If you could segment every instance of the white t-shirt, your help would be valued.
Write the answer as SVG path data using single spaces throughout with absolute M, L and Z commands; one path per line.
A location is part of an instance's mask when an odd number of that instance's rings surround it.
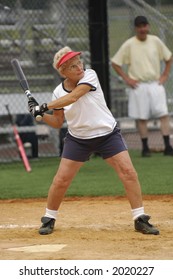
M 92 89 L 87 93 L 81 97 L 74 103 L 64 107 L 64 112 L 68 127 L 68 130 L 71 135 L 77 138 L 84 139 L 89 139 L 98 137 L 103 136 L 112 132 L 116 125 L 116 121 L 106 104 L 103 92 L 100 85 L 97 75 L 95 71 L 91 69 L 86 69 L 84 76 L 80 81 L 79 79 L 78 85 L 82 84 L 86 84 L 91 85 Z M 53 93 L 52 100 L 55 100 L 70 93 L 66 90 L 65 90 L 62 83 L 55 88 Z
M 158 80 L 160 76 L 160 62 L 163 60 L 167 61 L 171 58 L 172 54 L 170 50 L 166 46 L 157 36 L 151 35 L 147 35 L 147 39 L 145 41 L 141 41 L 135 36 L 125 41 L 116 54 L 112 57 L 111 61 L 120 66 L 124 64 L 128 65 L 128 76 L 134 79 L 145 82 Z

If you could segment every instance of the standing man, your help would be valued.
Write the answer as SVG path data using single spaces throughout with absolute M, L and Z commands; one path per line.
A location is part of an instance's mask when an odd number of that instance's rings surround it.
M 164 151 L 164 155 L 173 156 L 173 149 L 170 143 L 170 129 L 168 111 L 165 89 L 163 85 L 168 78 L 170 72 L 172 60 L 172 53 L 167 47 L 157 36 L 149 35 L 149 23 L 146 17 L 142 16 L 137 16 L 134 21 L 134 24 L 136 35 L 124 42 L 118 51 L 111 60 L 113 69 L 120 75 L 129 87 L 129 96 L 128 109 L 129 117 L 134 118 L 136 121 L 142 143 L 142 156 L 145 157 L 152 156 L 148 144 L 148 135 L 147 122 L 152 117 L 160 119 L 160 127 L 164 142 L 165 147 Z M 123 65 L 127 65 L 128 69 L 127 74 L 123 69 Z M 164 68 L 161 74 L 161 61 L 164 61 Z

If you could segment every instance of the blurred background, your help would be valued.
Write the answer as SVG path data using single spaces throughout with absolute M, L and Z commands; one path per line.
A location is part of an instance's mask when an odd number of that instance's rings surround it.
M 11 64 L 11 59 L 18 58 L 29 83 L 30 89 L 36 99 L 41 103 L 51 101 L 52 93 L 55 87 L 61 82 L 61 78 L 52 66 L 54 54 L 62 47 L 67 45 L 76 51 L 82 51 L 82 57 L 86 67 L 92 67 L 98 74 L 105 96 L 106 101 L 113 114 L 117 119 L 129 149 L 141 149 L 139 137 L 134 120 L 127 118 L 127 88 L 121 78 L 116 75 L 110 64 L 110 59 L 124 41 L 133 35 L 133 20 L 138 15 L 145 15 L 149 19 L 152 34 L 158 35 L 173 52 L 173 5 L 172 0 L 152 0 L 154 1 L 130 0 L 62 0 L 0 0 L 0 124 L 0 164 L 5 162 L 18 161 L 20 158 L 14 138 L 6 107 L 8 104 L 14 122 L 17 126 L 29 158 L 35 158 L 60 156 L 63 144 L 63 140 L 66 130 L 65 122 L 61 130 L 51 128 L 43 123 L 36 123 L 28 113 L 27 100 L 14 74 Z M 163 144 L 159 129 L 159 121 L 151 119 L 149 123 L 151 149 L 158 151 L 163 151 Z M 172 115 L 173 111 L 173 68 L 166 84 L 167 98 L 171 120 L 171 129 L 173 129 Z

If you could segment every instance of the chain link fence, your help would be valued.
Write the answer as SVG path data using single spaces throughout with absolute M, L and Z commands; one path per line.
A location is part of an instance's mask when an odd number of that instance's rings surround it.
M 64 132 L 51 128 L 44 124 L 35 122 L 28 113 L 26 99 L 14 74 L 11 64 L 11 59 L 16 58 L 20 61 L 29 83 L 31 91 L 36 98 L 41 103 L 51 101 L 52 92 L 61 79 L 57 72 L 52 68 L 53 57 L 56 51 L 63 46 L 68 45 L 74 50 L 83 52 L 83 57 L 86 67 L 90 65 L 90 49 L 88 15 L 88 0 L 52 0 L 48 1 L 44 0 L 0 0 L 0 69 L 1 73 L 0 78 L 0 162 L 3 162 L 20 159 L 15 142 L 5 105 L 8 105 L 14 121 L 17 125 L 28 155 L 33 158 L 41 157 L 56 156 L 60 154 L 62 144 L 60 136 Z M 173 51 L 173 5 L 164 5 L 159 1 L 126 0 L 120 1 L 107 0 L 108 16 L 109 47 L 110 57 L 115 53 L 123 42 L 128 38 L 133 35 L 133 23 L 134 17 L 140 14 L 146 15 L 150 22 L 152 33 L 158 35 L 167 45 Z M 136 129 L 135 122 L 129 119 L 127 115 L 127 101 L 126 86 L 122 80 L 116 74 L 110 66 L 111 110 L 114 115 L 118 120 L 123 133 L 129 148 L 139 149 L 140 145 L 140 140 Z M 152 120 L 149 124 L 151 131 L 150 135 L 153 146 L 157 146 L 160 149 L 163 145 L 161 137 L 156 136 L 155 131 L 158 131 L 159 124 L 157 120 Z M 173 86 L 172 82 L 173 68 L 166 86 L 167 94 L 170 115 L 173 111 Z M 153 6 L 148 5 L 151 1 Z
M 0 78 L 0 162 L 19 159 L 19 154 L 17 150 L 11 126 L 5 105 L 9 106 L 14 122 L 18 125 L 18 129 L 25 146 L 28 156 L 35 158 L 39 157 L 59 155 L 62 147 L 60 136 L 60 131 L 41 123 L 36 123 L 28 113 L 27 105 L 27 101 L 14 74 L 11 64 L 11 59 L 16 58 L 19 60 L 29 83 L 30 89 L 34 96 L 40 103 L 51 101 L 52 92 L 61 79 L 57 72 L 53 69 L 52 65 L 54 54 L 63 46 L 68 45 L 73 49 L 77 51 L 79 50 L 83 52 L 83 58 L 86 66 L 90 63 L 89 50 L 89 46 L 87 0 L 82 1 L 76 0 L 52 0 L 48 1 L 42 0 L 33 1 L 11 0 L 7 1 L 0 1 L 0 69 L 1 73 Z

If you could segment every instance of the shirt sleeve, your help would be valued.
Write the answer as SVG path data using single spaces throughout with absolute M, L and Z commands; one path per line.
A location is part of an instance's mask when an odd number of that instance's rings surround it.
M 52 101 L 57 100 L 59 97 L 58 98 L 57 93 L 54 92 L 56 91 L 53 91 L 52 96 Z
M 85 69 L 85 74 L 83 78 L 79 80 L 78 84 L 76 85 L 86 84 L 91 86 L 91 90 L 94 91 L 97 89 L 98 83 L 98 79 L 97 75 L 95 71 L 91 69 L 87 69 L 86 71 Z
M 130 42 L 128 39 L 126 42 L 122 44 L 122 45 L 112 58 L 111 57 L 111 62 L 112 62 L 120 66 L 123 66 L 125 63 L 126 65 L 130 64 Z
M 172 55 L 172 53 L 164 43 L 161 39 L 160 41 L 160 38 L 157 37 L 159 48 L 159 52 L 160 60 L 164 60 L 166 61 L 170 60 L 170 59 Z
M 54 101 L 58 99 L 59 98 L 60 98 L 58 91 L 59 87 L 60 86 L 56 87 L 52 94 L 52 101 Z M 64 108 L 55 108 L 52 110 L 61 110 Z

